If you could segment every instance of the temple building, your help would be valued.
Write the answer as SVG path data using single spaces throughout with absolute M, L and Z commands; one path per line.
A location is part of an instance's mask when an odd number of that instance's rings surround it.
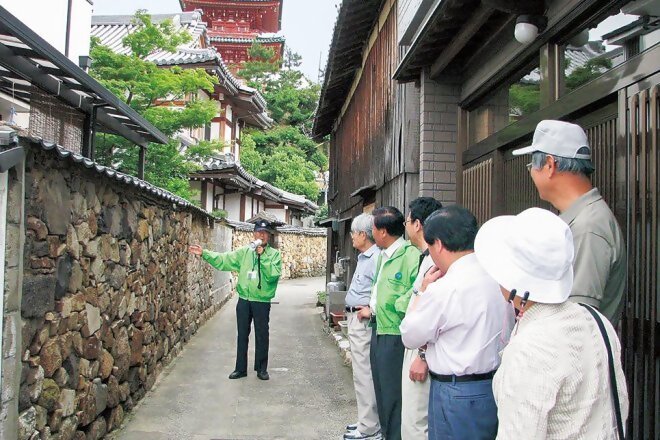
M 208 34 L 211 43 L 221 55 L 224 61 L 229 65 L 238 67 L 249 58 L 248 52 L 254 40 L 265 46 L 273 49 L 278 59 L 282 58 L 284 49 L 285 39 L 279 33 L 281 29 L 282 7 L 283 0 L 180 0 L 183 11 L 201 10 L 203 19 L 208 25 Z

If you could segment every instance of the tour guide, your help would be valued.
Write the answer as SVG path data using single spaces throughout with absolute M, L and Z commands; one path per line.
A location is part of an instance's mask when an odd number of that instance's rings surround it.
M 254 240 L 261 240 L 262 245 L 253 250 L 248 246 L 236 250 L 232 252 L 219 253 L 203 249 L 198 245 L 191 245 L 189 251 L 196 255 L 201 255 L 203 259 L 216 269 L 224 271 L 238 271 L 238 277 L 237 290 L 239 298 L 236 308 L 237 324 L 237 352 L 235 370 L 230 374 L 229 379 L 237 379 L 247 376 L 247 355 L 251 322 L 254 318 L 255 340 L 255 354 L 254 369 L 257 373 L 257 377 L 262 380 L 269 380 L 269 375 L 267 371 L 269 343 L 269 318 L 271 306 L 270 302 L 275 295 L 278 282 L 281 275 L 281 256 L 279 251 L 268 245 L 273 230 L 269 221 L 259 219 L 255 225 L 254 232 Z

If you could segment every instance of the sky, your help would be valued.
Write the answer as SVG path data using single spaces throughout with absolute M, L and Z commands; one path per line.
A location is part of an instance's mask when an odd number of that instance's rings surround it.
M 318 79 L 319 63 L 324 69 L 337 13 L 337 5 L 342 2 L 338 0 L 284 0 L 283 5 L 282 28 L 281 34 L 285 36 L 287 46 L 297 53 L 302 56 L 302 70 L 310 80 L 316 81 Z M 138 9 L 145 9 L 152 14 L 180 12 L 181 8 L 178 0 L 94 0 L 94 14 L 100 15 L 113 14 L 132 14 Z

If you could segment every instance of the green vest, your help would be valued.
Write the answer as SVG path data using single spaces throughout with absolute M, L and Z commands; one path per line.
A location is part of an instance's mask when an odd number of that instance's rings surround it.
M 383 255 L 381 251 L 377 264 L 377 270 L 375 278 L 377 287 L 377 301 L 376 312 L 377 334 L 382 335 L 401 335 L 399 327 L 405 314 L 412 290 L 413 284 L 418 274 L 420 251 L 407 240 L 392 256 L 381 264 Z
M 233 252 L 219 253 L 204 249 L 201 257 L 217 270 L 238 272 L 238 283 L 236 289 L 240 298 L 251 301 L 262 302 L 270 302 L 275 295 L 278 282 L 281 275 L 281 255 L 279 251 L 267 245 L 259 260 L 256 252 L 247 247 L 243 247 Z M 252 278 L 247 277 L 249 272 L 253 272 L 257 275 Z M 261 280 L 259 280 L 259 271 L 261 275 Z M 258 263 L 260 260 L 260 268 Z

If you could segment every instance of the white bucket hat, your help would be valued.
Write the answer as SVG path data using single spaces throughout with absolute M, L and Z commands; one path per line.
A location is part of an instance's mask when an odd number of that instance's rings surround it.
M 554 120 L 542 120 L 536 127 L 533 137 L 532 145 L 512 151 L 514 156 L 532 153 L 538 151 L 560 157 L 591 160 L 591 152 L 585 131 L 578 125 L 562 121 Z M 588 150 L 587 152 L 579 153 L 584 147 Z
M 516 288 L 517 295 L 522 297 L 525 292 L 529 292 L 528 300 L 540 303 L 553 304 L 565 302 L 569 296 L 573 283 L 573 266 L 574 252 L 573 237 L 568 225 L 557 216 L 549 211 L 539 208 L 530 208 L 515 216 L 500 216 L 487 221 L 480 229 L 475 240 L 475 255 L 487 273 L 509 292 Z

